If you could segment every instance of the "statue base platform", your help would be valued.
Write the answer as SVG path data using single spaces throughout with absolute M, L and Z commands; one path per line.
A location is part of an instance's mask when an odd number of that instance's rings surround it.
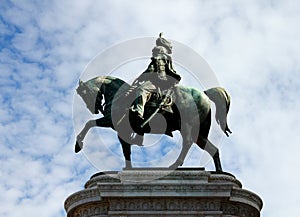
M 115 217 L 127 217 L 174 216 L 227 217 L 259 217 L 262 206 L 262 201 L 259 196 L 247 190 L 242 189 L 242 183 L 229 173 L 218 173 L 206 171 L 202 168 L 182 168 L 175 170 L 170 170 L 162 168 L 137 168 L 118 172 L 111 171 L 98 173 L 92 176 L 85 184 L 85 189 L 77 192 L 69 196 L 65 202 L 65 208 L 68 217 L 102 217 L 106 216 Z

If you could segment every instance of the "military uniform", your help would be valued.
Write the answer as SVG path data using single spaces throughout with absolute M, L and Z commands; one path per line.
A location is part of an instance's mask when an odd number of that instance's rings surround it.
M 146 103 L 150 98 L 153 93 L 159 93 L 172 87 L 176 84 L 181 80 L 181 76 L 174 70 L 170 54 L 172 53 L 172 48 L 171 43 L 160 36 L 156 42 L 156 46 L 152 49 L 152 53 L 151 62 L 147 68 L 133 83 L 133 87 L 136 91 L 137 97 L 132 106 L 130 110 L 136 113 L 139 119 L 143 119 L 144 111 L 144 107 Z

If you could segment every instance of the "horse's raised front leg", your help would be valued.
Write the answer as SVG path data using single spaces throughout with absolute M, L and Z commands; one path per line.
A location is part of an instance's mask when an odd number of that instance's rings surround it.
M 83 141 L 87 133 L 91 128 L 96 126 L 96 120 L 89 120 L 85 125 L 84 127 L 78 135 L 77 135 L 75 147 L 75 153 L 78 153 L 83 147 Z
M 220 159 L 219 155 L 219 151 L 217 147 L 211 143 L 208 139 L 201 137 L 200 137 L 197 142 L 198 146 L 202 149 L 206 151 L 210 154 L 213 159 L 216 171 L 217 172 L 221 173 L 223 171 L 222 168 Z
M 95 120 L 88 120 L 84 127 L 78 135 L 77 135 L 75 147 L 75 153 L 78 153 L 83 147 L 83 141 L 86 135 L 90 129 L 96 126 L 101 127 L 110 127 L 109 119 L 108 121 L 107 118 L 103 117 Z

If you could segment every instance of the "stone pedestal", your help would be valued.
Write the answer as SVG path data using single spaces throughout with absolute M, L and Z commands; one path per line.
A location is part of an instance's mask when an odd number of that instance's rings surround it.
M 161 169 L 135 169 L 118 172 L 108 172 L 95 174 L 85 185 L 85 189 L 77 192 L 69 196 L 65 202 L 65 207 L 68 217 L 128 217 L 173 216 L 228 217 L 259 217 L 262 206 L 262 200 L 255 194 L 247 190 L 242 189 L 241 183 L 233 176 L 227 173 L 219 174 L 198 169 L 182 169 L 173 171 Z

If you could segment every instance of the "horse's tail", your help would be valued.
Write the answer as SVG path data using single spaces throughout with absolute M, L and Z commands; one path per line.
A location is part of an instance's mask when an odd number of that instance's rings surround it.
M 229 133 L 232 133 L 228 126 L 227 121 L 227 116 L 230 106 L 230 96 L 225 89 L 220 87 L 215 87 L 217 88 L 212 88 L 205 91 L 204 92 L 209 98 L 211 100 L 215 103 L 216 107 L 216 113 L 215 117 L 217 122 L 220 126 L 222 130 L 226 135 L 227 136 L 229 136 Z

